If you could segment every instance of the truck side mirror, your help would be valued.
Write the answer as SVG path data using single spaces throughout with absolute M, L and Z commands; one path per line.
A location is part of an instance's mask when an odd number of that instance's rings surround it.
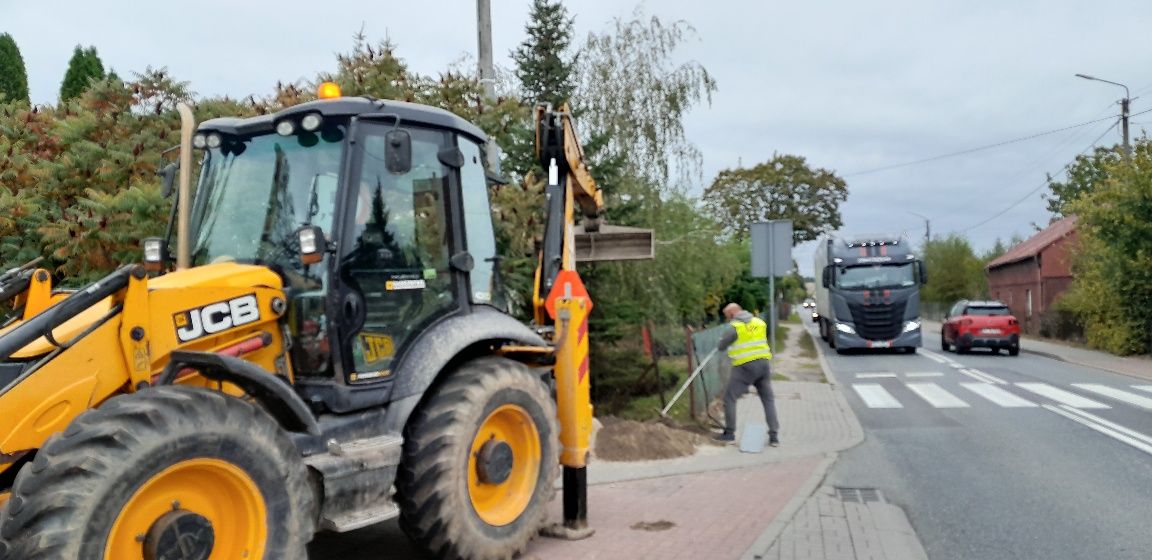
M 920 283 L 925 285 L 927 282 L 927 276 L 926 267 L 923 261 L 917 261 L 918 271 L 919 269 Z
M 826 288 L 830 287 L 832 278 L 832 266 L 825 266 L 822 272 L 822 287 Z

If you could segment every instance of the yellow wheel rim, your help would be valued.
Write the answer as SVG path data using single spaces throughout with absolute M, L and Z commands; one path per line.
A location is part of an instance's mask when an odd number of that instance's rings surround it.
M 265 502 L 259 488 L 243 470 L 223 460 L 202 458 L 183 461 L 163 470 L 144 483 L 123 506 L 109 534 L 104 557 L 110 560 L 127 560 L 144 558 L 144 543 L 151 531 L 154 536 L 161 526 L 160 520 L 173 512 L 191 512 L 211 524 L 213 536 L 210 559 L 258 559 L 263 557 L 267 535 Z
M 496 409 L 483 421 L 474 438 L 469 455 L 468 490 L 473 509 L 484 522 L 494 526 L 503 526 L 512 523 L 525 511 L 534 493 L 541 466 L 541 448 L 539 435 L 536 426 L 528 412 L 520 406 L 508 404 Z M 512 465 L 508 468 L 507 459 L 510 451 Z

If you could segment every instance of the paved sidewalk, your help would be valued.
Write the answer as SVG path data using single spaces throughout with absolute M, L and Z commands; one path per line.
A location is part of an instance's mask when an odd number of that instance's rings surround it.
M 1021 344 L 1021 351 L 1045 356 L 1053 359 L 1127 375 L 1144 379 L 1152 380 L 1152 360 L 1144 357 L 1122 357 L 1102 352 L 1058 343 L 1026 336 Z M 939 334 L 941 323 L 925 319 L 922 323 L 925 330 Z
M 902 509 L 886 502 L 881 494 L 852 491 L 841 493 L 830 487 L 823 487 L 804 504 L 773 545 L 765 551 L 749 557 L 755 560 L 927 560 L 927 555 Z

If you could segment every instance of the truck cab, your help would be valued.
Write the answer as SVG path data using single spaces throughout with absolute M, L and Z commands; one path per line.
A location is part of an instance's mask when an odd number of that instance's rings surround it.
M 854 239 L 827 238 L 821 242 L 816 253 L 816 274 L 820 276 L 816 291 L 816 320 L 822 338 L 840 353 L 853 349 L 900 349 L 911 354 L 922 344 L 919 311 L 919 289 L 927 279 L 923 263 L 912 251 L 907 241 L 897 236 L 868 236 Z

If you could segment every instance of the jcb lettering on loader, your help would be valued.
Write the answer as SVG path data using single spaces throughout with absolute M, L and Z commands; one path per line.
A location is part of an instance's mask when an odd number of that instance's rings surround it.
M 204 336 L 215 334 L 231 328 L 259 321 L 260 317 L 258 302 L 254 294 L 250 294 L 222 302 L 218 302 L 176 314 L 174 321 L 177 328 L 178 339 L 182 342 L 188 342 Z

